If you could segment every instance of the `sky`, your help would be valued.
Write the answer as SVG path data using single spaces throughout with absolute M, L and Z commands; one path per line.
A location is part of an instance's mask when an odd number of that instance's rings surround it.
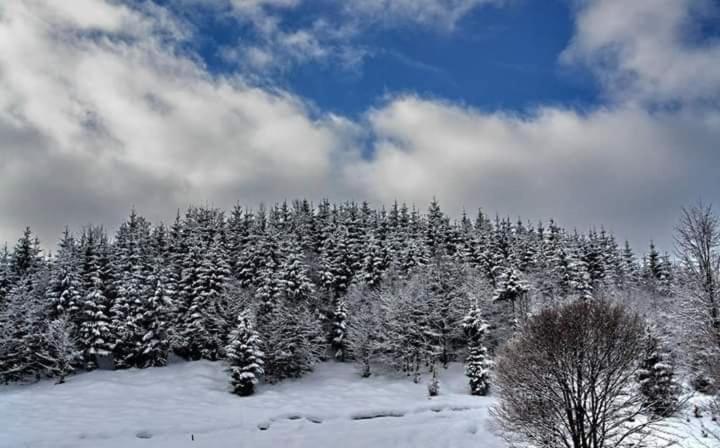
M 14 242 L 28 224 L 50 248 L 67 225 L 76 231 L 89 222 L 115 228 L 133 208 L 153 221 L 168 220 L 192 203 L 226 208 L 299 198 L 367 201 L 376 204 L 404 201 L 424 209 L 434 196 L 451 216 L 482 207 L 487 213 L 533 220 L 554 218 L 562 225 L 582 231 L 601 225 L 643 250 L 652 238 L 663 250 L 672 250 L 672 232 L 682 207 L 700 200 L 720 202 L 720 2 L 711 0 L 249 0 L 13 0 L 0 2 L 0 241 Z

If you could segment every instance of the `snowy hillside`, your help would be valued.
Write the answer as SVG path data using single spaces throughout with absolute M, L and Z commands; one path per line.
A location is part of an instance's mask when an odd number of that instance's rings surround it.
M 262 386 L 255 396 L 243 398 L 228 393 L 228 378 L 220 363 L 200 361 L 172 365 L 166 368 L 109 372 L 97 371 L 72 377 L 63 386 L 48 381 L 29 386 L 0 387 L 0 420 L 5 428 L 0 431 L 0 447 L 118 447 L 194 447 L 330 447 L 342 444 L 343 448 L 362 447 L 503 447 L 503 443 L 491 433 L 488 412 L 492 399 L 468 395 L 461 365 L 451 365 L 449 369 L 441 372 L 441 396 L 428 399 L 426 384 L 415 384 L 406 377 L 373 377 L 361 380 L 355 367 L 348 364 L 321 363 L 315 372 L 299 380 Z
M 467 392 L 467 382 L 458 363 L 440 372 L 441 395 L 432 399 L 427 396 L 426 382 L 415 384 L 407 377 L 375 376 L 363 380 L 351 364 L 323 363 L 311 374 L 299 380 L 261 386 L 256 395 L 243 398 L 228 393 L 227 376 L 221 363 L 199 361 L 162 368 L 122 371 L 97 371 L 71 377 L 65 385 L 55 385 L 50 380 L 27 386 L 0 386 L 0 448 L 78 447 L 111 448 L 155 447 L 162 448 L 312 447 L 375 448 L 471 447 L 498 448 L 507 446 L 493 432 L 488 410 L 493 398 L 471 396 Z M 714 447 L 712 437 L 702 438 L 702 427 L 712 431 L 715 426 L 708 415 L 696 420 L 688 408 L 689 419 L 677 419 L 664 430 L 663 440 L 654 446 Z

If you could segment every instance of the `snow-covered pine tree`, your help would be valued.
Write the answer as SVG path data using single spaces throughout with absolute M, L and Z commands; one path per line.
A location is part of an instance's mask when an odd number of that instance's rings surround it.
M 415 382 L 419 382 L 423 365 L 437 361 L 443 350 L 437 345 L 438 335 L 430 324 L 430 316 L 431 306 L 430 293 L 425 280 L 422 276 L 416 275 L 410 281 L 396 289 L 386 289 L 379 294 L 386 316 L 384 320 L 385 327 L 383 331 L 385 344 L 384 349 L 388 364 L 412 377 Z
M 82 287 L 80 278 L 79 255 L 74 238 L 66 227 L 55 255 L 47 295 L 50 306 L 49 316 L 54 319 L 66 317 L 71 321 L 75 321 L 75 316 L 79 310 L 82 302 Z
M 674 288 L 673 267 L 669 256 L 666 252 L 661 260 L 660 265 L 660 270 L 659 277 L 658 281 L 659 293 L 664 296 L 670 296 L 673 292 Z
M 661 273 L 661 267 L 662 261 L 659 253 L 653 241 L 650 242 L 649 251 L 647 257 L 647 261 L 643 275 L 645 281 L 649 283 L 653 283 L 660 279 Z
M 315 314 L 311 312 L 304 303 L 289 303 L 283 300 L 276 303 L 267 315 L 263 317 L 262 324 L 258 327 L 263 343 L 266 379 L 270 382 L 275 382 L 290 378 L 297 378 L 312 370 L 322 354 L 325 348 L 322 342 L 322 330 Z
M 347 318 L 348 320 L 347 309 L 343 299 L 338 299 L 332 318 L 332 325 L 331 348 L 332 349 L 334 358 L 340 361 L 344 361 L 346 356 L 347 346 L 346 338 L 347 330 Z
M 22 237 L 18 241 L 11 256 L 11 273 L 14 280 L 19 281 L 25 277 L 33 273 L 37 267 L 43 263 L 41 255 L 41 251 L 39 241 L 33 234 L 30 227 L 26 227 Z
M 99 358 L 109 356 L 112 352 L 112 337 L 111 323 L 108 313 L 108 305 L 109 301 L 105 294 L 106 288 L 96 259 L 90 262 L 97 266 L 90 273 L 91 284 L 85 296 L 77 317 L 79 322 L 78 335 L 78 346 L 82 353 L 86 369 L 91 370 L 97 367 L 99 363 Z
M 250 230 L 249 224 L 252 222 L 246 218 L 248 211 L 236 203 L 232 210 L 227 225 L 227 249 L 229 257 L 229 268 L 234 278 L 239 278 L 239 274 L 238 255 L 243 253 L 247 246 L 248 238 Z
M 345 232 L 345 253 L 347 257 L 345 262 L 349 272 L 349 280 L 352 281 L 355 276 L 361 272 L 364 257 L 365 245 L 364 237 L 368 230 L 370 213 L 366 203 L 364 210 L 360 210 L 355 202 L 344 205 L 342 224 L 344 224 Z
M 276 267 L 273 262 L 262 272 L 260 287 L 256 290 L 258 328 L 265 345 L 265 359 L 267 376 L 270 381 L 276 381 L 287 378 L 300 376 L 312 368 L 326 348 L 327 338 L 323 336 L 318 317 L 314 311 L 315 307 L 314 291 L 299 243 L 286 236 L 281 243 L 283 256 Z
M 64 320 L 50 321 L 48 317 L 48 309 L 45 302 L 45 294 L 49 274 L 45 268 L 39 268 L 32 274 L 27 276 L 12 289 L 8 297 L 8 306 L 0 312 L 0 381 L 11 382 L 48 377 L 57 377 L 61 379 L 72 370 L 71 364 L 74 360 L 77 353 L 68 333 L 68 325 Z
M 230 375 L 230 382 L 233 393 L 242 396 L 252 395 L 260 378 L 264 373 L 264 354 L 260 348 L 262 343 L 247 313 L 243 313 L 238 318 L 237 324 L 229 337 L 229 342 L 225 349 L 227 361 L 229 365 Z
M 113 265 L 115 282 L 114 287 L 117 294 L 110 309 L 111 329 L 115 339 L 113 346 L 113 356 L 116 368 L 126 368 L 143 365 L 142 354 L 144 350 L 143 337 L 145 333 L 140 324 L 144 310 L 144 302 L 153 293 L 152 286 L 149 281 L 151 257 L 150 223 L 132 210 L 128 220 L 120 226 L 115 239 Z
M 310 303 L 314 291 L 314 287 L 309 277 L 308 267 L 303 259 L 302 249 L 297 241 L 290 238 L 286 238 L 281 245 L 284 256 L 279 266 L 277 273 L 277 277 L 280 296 L 290 301 Z
M 588 271 L 588 264 L 580 257 L 575 257 L 572 266 L 574 292 L 581 300 L 591 300 L 594 298 L 593 293 L 593 286 L 590 273 Z
M 468 354 L 465 363 L 465 372 L 468 377 L 472 395 L 488 395 L 490 387 L 490 370 L 493 364 L 489 358 L 486 347 L 483 344 L 483 340 L 489 327 L 482 318 L 480 310 L 475 304 L 464 318 L 462 325 L 466 335 L 468 343 Z
M 201 359 L 218 360 L 221 356 L 224 345 L 223 340 L 227 330 L 224 311 L 227 304 L 226 290 L 229 274 L 229 268 L 226 262 L 221 236 L 217 233 L 209 247 L 203 249 L 200 241 L 195 241 L 195 246 L 190 253 L 195 254 L 199 258 L 188 261 L 192 264 L 187 269 L 187 276 L 184 280 L 185 294 L 188 300 L 188 308 L 177 332 L 186 345 L 185 349 L 189 358 L 194 360 Z
M 589 277 L 589 286 L 594 290 L 600 290 L 605 285 L 605 281 L 607 268 L 605 264 L 605 259 L 601 239 L 594 230 L 589 233 L 588 237 L 582 240 L 580 246 L 581 255 L 580 257 L 583 262 Z
M 339 297 L 345 294 L 351 283 L 353 276 L 353 260 L 348 241 L 349 240 L 347 229 L 343 226 L 338 226 L 333 233 L 328 236 L 321 251 L 320 258 L 320 275 L 322 284 L 330 293 L 332 297 Z
M 493 299 L 496 302 L 501 302 L 510 303 L 512 308 L 513 313 L 514 325 L 525 319 L 529 310 L 528 298 L 529 286 L 523 278 L 518 270 L 510 266 L 500 278 L 497 285 Z
M 438 351 L 438 360 L 445 368 L 455 357 L 457 348 L 462 347 L 463 343 L 461 324 L 463 317 L 463 310 L 468 308 L 468 296 L 464 290 L 467 284 L 467 275 L 464 265 L 457 263 L 451 255 L 436 256 L 428 266 L 424 268 L 420 274 L 424 277 L 430 303 L 427 319 L 427 323 L 435 336 L 430 342 Z
M 266 226 L 264 214 L 259 213 L 247 235 L 243 243 L 243 250 L 236 254 L 233 254 L 235 258 L 235 268 L 237 277 L 243 287 L 250 288 L 255 288 L 259 286 L 259 280 L 263 271 L 267 270 L 270 265 L 278 265 L 280 258 L 280 250 L 277 235 L 274 229 L 270 229 Z
M 628 241 L 626 239 L 622 252 L 622 259 L 621 264 L 623 267 L 624 280 L 623 284 L 625 287 L 630 286 L 634 286 L 638 280 L 638 263 L 633 251 Z
M 672 415 L 678 410 L 680 387 L 675 377 L 674 367 L 668 350 L 657 335 L 655 329 L 649 324 L 646 331 L 645 353 L 636 377 L 645 400 L 644 406 L 653 414 L 661 417 L 668 417 Z
M 366 237 L 364 260 L 362 266 L 361 280 L 371 287 L 379 287 L 382 281 L 385 272 L 389 264 L 389 256 L 385 242 L 371 234 Z
M 75 326 L 77 333 L 77 344 L 82 356 L 82 362 L 85 367 L 91 369 L 97 367 L 97 361 L 109 357 L 115 339 L 111 330 L 109 314 L 113 294 L 111 289 L 112 279 L 106 236 L 102 228 L 96 227 L 89 227 L 84 230 L 80 242 L 80 276 L 83 294 L 80 308 L 71 323 Z
M 7 296 L 11 288 L 12 281 L 11 264 L 11 255 L 6 244 L 4 244 L 2 250 L 0 250 L 0 311 L 2 310 L 6 302 Z
M 155 286 L 153 295 L 143 302 L 142 314 L 137 323 L 140 330 L 144 333 L 142 337 L 142 351 L 138 357 L 137 362 L 138 367 L 160 367 L 166 365 L 170 346 L 170 335 L 173 305 L 172 298 L 172 290 L 167 286 L 168 282 L 165 267 L 155 266 L 154 282 Z
M 6 305 L 0 312 L 0 381 L 6 384 L 23 380 L 33 374 L 31 354 L 26 344 L 33 333 L 31 322 L 33 312 L 32 307 L 36 304 L 32 297 L 33 293 L 30 281 L 24 281 L 11 288 L 6 299 Z
M 416 238 L 412 238 L 406 235 L 399 253 L 400 259 L 400 273 L 407 279 L 411 278 L 419 269 L 428 264 L 428 257 L 423 243 Z

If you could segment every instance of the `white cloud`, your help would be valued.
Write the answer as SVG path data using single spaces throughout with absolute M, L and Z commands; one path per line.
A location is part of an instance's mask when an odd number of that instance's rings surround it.
M 0 21 L 0 239 L 14 239 L 24 224 L 34 225 L 45 239 L 54 239 L 64 224 L 79 225 L 89 221 L 116 223 L 131 205 L 154 218 L 171 216 L 175 208 L 206 199 L 221 206 L 300 196 L 415 201 L 421 206 L 436 194 L 450 211 L 481 206 L 504 213 L 535 218 L 554 216 L 579 229 L 602 222 L 639 242 L 651 236 L 666 243 L 679 207 L 701 195 L 710 200 L 720 198 L 714 170 L 719 164 L 720 110 L 698 100 L 705 95 L 715 95 L 720 81 L 714 62 L 716 43 L 688 39 L 686 23 L 701 2 L 667 3 L 668 10 L 653 11 L 654 0 L 637 1 L 623 13 L 613 0 L 595 0 L 578 9 L 577 31 L 564 60 L 586 63 L 601 79 L 614 100 L 610 106 L 584 112 L 558 107 L 542 107 L 528 116 L 488 112 L 410 95 L 393 97 L 369 112 L 361 124 L 314 110 L 288 92 L 252 87 L 241 77 L 214 78 L 191 56 L 180 53 L 175 44 L 186 36 L 184 27 L 159 6 L 134 10 L 106 0 L 83 0 L 83 8 L 72 9 L 64 2 L 31 0 L 3 5 Z M 282 44 L 322 56 L 311 35 L 291 34 L 298 31 L 273 33 Z M 269 64 L 267 57 L 287 54 L 258 46 L 254 59 L 258 65 Z M 646 106 L 650 99 L 677 101 L 681 107 L 656 110 Z M 367 141 L 374 153 L 361 160 L 354 142 Z M 292 1 L 266 6 L 252 2 L 258 8 L 294 7 Z M 684 65 L 703 68 L 702 73 L 689 73 Z
M 555 218 L 582 229 L 603 223 L 637 242 L 656 237 L 666 244 L 679 207 L 692 200 L 707 186 L 716 195 L 718 190 L 709 180 L 714 178 L 713 170 L 720 160 L 714 144 L 720 137 L 720 114 L 674 113 L 651 113 L 632 105 L 598 110 L 584 114 L 570 109 L 542 108 L 529 116 L 489 113 L 411 96 L 397 97 L 368 115 L 368 123 L 375 135 L 375 157 L 354 171 L 358 189 L 386 202 L 399 198 L 424 204 L 435 195 L 455 214 L 461 207 L 486 207 L 514 217 Z
M 116 217 L 115 208 L 125 209 L 134 203 L 159 216 L 192 201 L 216 200 L 226 206 L 233 201 L 301 195 L 320 196 L 333 184 L 333 165 L 354 154 L 346 150 L 347 132 L 352 132 L 353 125 L 342 118 L 327 116 L 314 117 L 300 100 L 282 91 L 271 92 L 249 86 L 240 78 L 212 78 L 193 60 L 180 56 L 153 32 L 159 26 L 153 17 L 106 1 L 91 1 L 88 8 L 70 12 L 63 2 L 35 1 L 4 4 L 0 25 L 0 142 L 4 162 L 0 166 L 0 208 L 15 227 L 22 221 L 39 225 L 41 231 L 59 230 L 61 216 L 75 226 L 94 218 Z M 66 191 L 73 209 L 54 217 L 51 213 L 29 220 L 30 208 L 51 210 L 44 197 L 57 197 L 58 188 Z M 113 34 L 137 29 L 127 40 Z M 37 203 L 17 204 L 18 197 L 31 198 Z M 9 135 L 15 136 L 13 145 L 4 139 Z M 87 198 L 84 204 L 75 203 L 79 197 Z M 79 32 L 88 29 L 96 31 L 87 35 Z
M 611 95 L 626 101 L 628 96 L 648 102 L 679 101 L 683 102 L 702 101 L 720 98 L 720 39 L 703 37 L 698 25 L 703 20 L 720 20 L 720 8 L 710 0 L 657 0 L 651 1 L 595 0 L 582 3 L 577 12 L 575 37 L 563 56 L 564 60 L 571 63 L 582 62 L 597 74 Z

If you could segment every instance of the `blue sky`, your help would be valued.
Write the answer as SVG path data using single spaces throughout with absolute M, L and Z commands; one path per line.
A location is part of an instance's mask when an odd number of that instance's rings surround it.
M 361 60 L 349 66 L 328 60 L 295 63 L 288 67 L 259 74 L 263 81 L 278 85 L 303 97 L 323 110 L 357 118 L 388 96 L 410 92 L 429 97 L 437 97 L 491 111 L 496 110 L 529 111 L 540 105 L 555 104 L 581 108 L 593 106 L 599 101 L 599 91 L 595 80 L 587 71 L 561 65 L 557 59 L 573 35 L 573 19 L 570 2 L 563 0 L 531 1 L 516 0 L 503 4 L 479 5 L 461 17 L 451 28 L 407 23 L 391 26 L 376 23 L 361 25 L 363 30 L 342 43 L 365 52 Z M 223 57 L 223 49 L 235 47 L 238 42 L 262 42 L 256 29 L 247 19 L 214 7 L 164 0 L 163 4 L 193 24 L 196 33 L 187 45 L 202 58 L 211 73 L 221 75 L 244 70 L 243 64 Z M 283 29 L 290 32 L 311 28 L 316 20 L 329 20 L 341 25 L 347 21 L 334 2 L 321 0 L 301 4 L 289 10 L 271 10 L 279 20 Z
M 699 200 L 720 201 L 717 167 L 720 163 L 720 5 L 716 0 L 213 0 L 26 0 L 0 3 L 0 239 L 14 241 L 28 224 L 46 241 L 55 241 L 66 224 L 76 230 L 90 222 L 114 227 L 133 206 L 154 221 L 171 219 L 177 209 L 199 202 L 228 208 L 237 203 L 249 206 L 299 197 L 370 201 L 375 204 L 404 201 L 424 208 L 434 196 L 451 216 L 481 207 L 490 213 L 533 220 L 553 218 L 568 227 L 582 230 L 602 225 L 643 248 L 653 238 L 662 249 L 671 249 L 673 228 L 682 207 Z

